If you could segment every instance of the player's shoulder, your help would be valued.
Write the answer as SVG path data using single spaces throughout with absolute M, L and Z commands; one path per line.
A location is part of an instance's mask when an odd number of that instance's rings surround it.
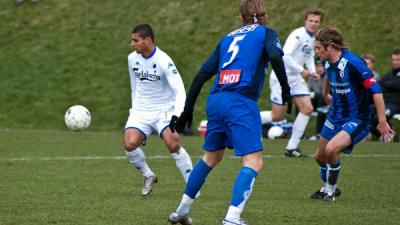
M 128 56 L 128 60 L 132 60 L 138 57 L 138 53 L 135 51 L 133 52 L 131 52 Z
M 299 40 L 302 39 L 308 35 L 306 30 L 305 27 L 301 27 L 294 29 L 289 35 L 288 37 L 294 38 Z
M 342 55 L 342 60 L 346 60 L 347 62 L 348 63 L 353 66 L 357 66 L 357 67 L 361 65 L 363 66 L 366 65 L 363 59 L 358 56 L 355 54 L 346 49 L 344 49 Z
M 156 56 L 157 60 L 166 61 L 170 61 L 171 59 L 171 57 L 164 51 L 158 47 L 157 48 L 155 54 L 155 58 Z

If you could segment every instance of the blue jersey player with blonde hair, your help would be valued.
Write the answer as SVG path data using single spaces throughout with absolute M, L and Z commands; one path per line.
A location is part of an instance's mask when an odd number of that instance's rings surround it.
M 197 193 L 203 185 L 208 174 L 222 159 L 224 155 L 225 148 L 233 148 L 236 156 L 241 157 L 243 166 L 239 172 L 235 182 L 229 208 L 221 224 L 232 224 L 239 225 L 248 224 L 240 218 L 245 205 L 251 194 L 256 177 L 263 165 L 262 154 L 263 147 L 261 141 L 261 120 L 257 102 L 266 76 L 265 72 L 270 62 L 280 82 L 283 102 L 291 105 L 290 98 L 290 91 L 282 58 L 283 54 L 278 36 L 273 29 L 265 26 L 267 15 L 263 2 L 259 0 L 242 0 L 240 6 L 240 12 L 243 25 L 222 38 L 215 49 L 203 65 L 192 82 L 185 104 L 184 110 L 179 118 L 174 118 L 170 124 L 177 132 L 182 132 L 186 124 L 191 123 L 195 101 L 204 83 L 212 77 L 216 75 L 207 100 L 207 106 L 208 126 L 204 146 L 205 154 L 192 170 L 181 201 L 176 211 L 170 215 L 169 220 L 172 224 L 193 224 L 189 214 L 190 207 Z
M 323 87 L 323 95 L 328 104 L 330 104 L 330 110 L 321 133 L 320 145 L 315 154 L 315 159 L 320 167 L 320 175 L 325 185 L 310 196 L 313 199 L 322 199 L 326 201 L 335 201 L 335 199 L 340 193 L 336 186 L 341 166 L 340 155 L 342 153 L 350 154 L 354 145 L 363 140 L 370 130 L 371 120 L 370 100 L 372 99 L 376 108 L 379 120 L 377 128 L 381 134 L 385 143 L 391 142 L 395 132 L 391 129 L 386 121 L 384 101 L 381 90 L 372 73 L 362 59 L 349 51 L 338 28 L 328 27 L 319 30 L 315 36 L 316 44 L 316 52 L 321 60 L 326 61 L 325 68 L 326 74 Z

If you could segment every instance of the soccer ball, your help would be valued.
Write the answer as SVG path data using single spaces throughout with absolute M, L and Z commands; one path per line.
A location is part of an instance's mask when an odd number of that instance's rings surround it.
M 284 131 L 281 127 L 277 126 L 272 126 L 268 131 L 268 138 L 270 139 L 274 139 L 279 137 L 283 135 Z
M 91 115 L 89 111 L 86 107 L 79 105 L 76 105 L 72 106 L 66 111 L 64 119 L 65 119 L 66 126 L 70 129 L 74 131 L 80 131 L 88 127 L 89 127 L 91 120 Z

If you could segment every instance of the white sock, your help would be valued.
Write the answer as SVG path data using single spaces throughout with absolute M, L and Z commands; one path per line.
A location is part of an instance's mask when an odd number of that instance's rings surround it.
M 289 150 L 298 148 L 299 142 L 300 144 L 300 139 L 303 135 L 306 127 L 308 123 L 310 116 L 304 114 L 300 112 L 299 112 L 297 116 L 293 125 L 291 138 L 290 139 L 286 148 L 286 149 L 290 149 Z
M 260 114 L 261 119 L 262 123 L 262 124 L 266 124 L 272 122 L 272 112 L 270 111 L 261 111 Z
M 184 194 L 180 203 L 176 211 L 178 215 L 183 216 L 188 215 L 189 213 L 190 207 L 194 200 L 195 199 L 192 199 L 188 196 L 185 194 Z
M 130 163 L 137 169 L 141 171 L 143 176 L 147 177 L 152 176 L 154 176 L 154 174 L 152 170 L 150 169 L 145 160 L 145 156 L 142 150 L 139 147 L 133 151 L 130 152 L 126 151 L 126 155 L 128 159 L 129 163 Z
M 181 147 L 176 153 L 172 153 L 171 156 L 175 161 L 176 165 L 183 177 L 186 183 L 187 183 L 191 170 L 192 172 L 193 167 L 191 159 L 189 155 L 183 147 Z
M 239 207 L 237 207 L 230 205 L 227 213 L 225 217 L 226 220 L 233 222 L 238 222 L 240 221 L 240 217 L 243 209 Z

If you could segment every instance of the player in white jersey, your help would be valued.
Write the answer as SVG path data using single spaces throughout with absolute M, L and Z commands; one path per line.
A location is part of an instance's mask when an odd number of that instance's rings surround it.
M 310 76 L 317 80 L 321 77 L 316 73 L 314 61 L 314 49 L 315 43 L 313 35 L 319 28 L 324 16 L 323 10 L 317 8 L 310 8 L 305 15 L 305 26 L 295 29 L 288 37 L 283 48 L 284 54 L 284 61 L 292 98 L 299 110 L 298 114 L 293 125 L 292 134 L 285 151 L 285 155 L 289 157 L 305 157 L 298 148 L 301 138 L 308 123 L 310 115 L 313 111 L 313 107 L 311 102 L 310 93 L 307 84 L 304 79 Z M 267 111 L 261 112 L 262 123 L 265 123 L 273 121 L 282 120 L 286 109 L 282 103 L 281 94 L 281 88 L 278 80 L 273 70 L 270 76 L 271 99 L 272 105 L 272 111 Z
M 124 145 L 128 160 L 136 169 L 140 170 L 144 178 L 142 192 L 143 197 L 147 195 L 152 191 L 153 184 L 157 182 L 157 177 L 146 162 L 144 153 L 140 147 L 146 140 L 153 130 L 157 131 L 171 154 L 171 157 L 176 161 L 176 165 L 186 181 L 192 169 L 192 162 L 189 155 L 180 144 L 178 134 L 172 132 L 168 126 L 173 115 L 180 115 L 183 110 L 186 97 L 184 86 L 181 78 L 171 58 L 154 44 L 154 34 L 150 25 L 146 24 L 142 24 L 135 27 L 132 32 L 131 39 L 131 46 L 135 51 L 128 56 L 128 62 L 130 79 L 131 83 L 132 107 L 129 111 L 129 117 L 125 126 L 124 139 Z

